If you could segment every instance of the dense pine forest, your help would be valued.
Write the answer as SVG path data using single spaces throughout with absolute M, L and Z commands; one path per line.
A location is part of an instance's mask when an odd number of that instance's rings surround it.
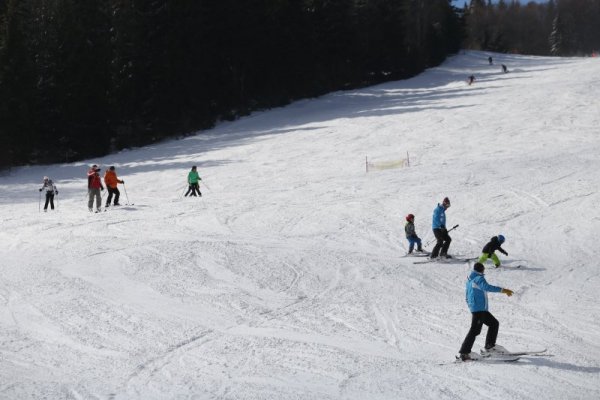
M 284 105 L 294 100 L 385 81 L 407 78 L 442 62 L 449 55 L 465 48 L 543 55 L 586 55 L 600 48 L 600 2 L 596 0 L 559 0 L 543 4 L 473 0 L 456 9 L 448 0 L 33 0 L 0 0 L 0 169 L 16 165 L 75 161 L 194 132 L 212 126 L 220 120 L 230 120 L 257 110 Z

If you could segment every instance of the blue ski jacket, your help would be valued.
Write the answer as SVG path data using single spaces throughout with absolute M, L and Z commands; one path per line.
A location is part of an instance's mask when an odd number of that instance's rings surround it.
M 445 228 L 446 224 L 445 208 L 440 204 L 438 204 L 438 206 L 434 209 L 432 221 L 432 228 L 434 229 Z
M 467 280 L 466 285 L 466 301 L 471 312 L 488 311 L 488 305 L 487 292 L 501 292 L 502 288 L 488 284 L 484 276 L 484 274 L 476 271 L 472 271 Z

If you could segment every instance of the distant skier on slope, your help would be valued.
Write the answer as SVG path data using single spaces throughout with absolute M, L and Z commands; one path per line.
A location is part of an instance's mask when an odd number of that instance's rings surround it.
M 502 253 L 508 257 L 508 253 L 500 246 L 505 242 L 505 238 L 502 234 L 492 237 L 490 241 L 483 247 L 482 252 L 483 253 L 478 260 L 478 262 L 484 264 L 487 259 L 491 258 L 496 268 L 500 267 L 501 264 L 499 259 L 495 253 L 496 250 Z
M 459 358 L 463 361 L 468 361 L 472 359 L 471 350 L 477 336 L 481 333 L 482 325 L 489 326 L 486 337 L 485 348 L 481 352 L 483 356 L 490 355 L 495 353 L 499 354 L 506 351 L 503 347 L 495 345 L 499 328 L 499 323 L 493 315 L 488 310 L 488 305 L 487 292 L 500 292 L 505 294 L 509 297 L 513 295 L 513 291 L 509 289 L 499 287 L 488 284 L 484 276 L 485 266 L 480 263 L 475 263 L 473 270 L 467 278 L 466 287 L 466 301 L 472 316 L 471 326 L 465 338 L 459 351 Z
M 468 84 L 469 85 L 470 85 L 475 81 L 475 77 L 474 75 L 470 75 L 467 80 Z
M 188 174 L 188 179 L 187 177 L 189 187 L 187 192 L 185 193 L 185 197 L 187 197 L 190 193 L 191 191 L 191 196 L 199 196 L 201 197 L 202 195 L 199 188 L 199 182 L 201 179 L 197 171 L 197 167 L 193 166 Z
M 503 64 L 502 65 L 502 69 L 503 73 L 507 73 L 508 71 L 507 66 Z
M 489 65 L 493 65 L 493 60 L 491 56 L 489 56 L 488 59 Z
M 452 239 L 449 235 L 446 226 L 446 217 L 445 212 L 450 206 L 450 201 L 448 197 L 445 197 L 440 205 L 439 202 L 437 206 L 434 210 L 432 221 L 432 229 L 437 242 L 432 251 L 431 255 L 431 259 L 435 259 L 439 256 L 445 258 L 453 258 L 447 254 Z
M 46 192 L 45 195 L 45 199 L 44 212 L 47 212 L 48 205 L 50 204 L 52 210 L 54 210 L 54 195 L 58 195 L 58 191 L 52 180 L 48 176 L 44 176 L 43 181 L 43 186 L 39 190 L 41 193 L 45 188 Z
M 101 200 L 102 200 L 100 192 L 104 190 L 104 186 L 102 184 L 101 179 L 99 174 L 101 170 L 97 165 L 93 165 L 88 172 L 88 197 L 89 195 L 88 203 L 88 208 L 90 212 L 93 211 L 94 197 L 96 200 L 96 212 L 101 212 Z
M 414 245 L 417 244 L 417 252 L 421 252 L 425 251 L 422 248 L 421 239 L 417 236 L 414 224 L 414 218 L 415 218 L 413 214 L 408 214 L 406 217 L 405 231 L 406 237 L 409 243 L 409 247 L 408 254 L 413 253 Z

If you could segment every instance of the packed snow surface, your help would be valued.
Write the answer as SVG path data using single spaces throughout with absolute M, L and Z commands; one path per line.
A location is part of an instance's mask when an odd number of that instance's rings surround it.
M 351 91 L 338 92 L 250 116 L 186 138 L 78 163 L 18 168 L 0 175 L 0 398 L 5 399 L 451 399 L 600 399 L 600 248 L 597 241 L 600 230 L 600 60 L 596 58 L 547 58 L 493 54 L 495 65 L 488 65 L 488 53 L 466 52 L 414 78 Z M 514 364 L 451 363 L 468 330 L 471 316 L 465 304 L 464 282 L 473 264 L 414 264 L 416 257 L 405 257 L 404 215 L 415 213 L 417 233 L 432 248 L 431 214 L 445 195 L 451 199 L 447 227 L 460 226 L 452 232 L 451 254 L 476 257 L 492 235 L 506 235 L 502 268 L 487 265 L 486 274 L 489 283 L 514 290 L 516 295 L 489 294 L 490 310 L 500 322 L 498 343 L 511 350 L 548 349 L 548 356 L 524 357 Z M 95 214 L 87 211 L 86 171 L 92 163 L 118 168 L 122 207 Z M 40 186 L 44 174 L 55 180 L 58 188 L 57 211 L 40 212 Z M 202 198 L 182 197 L 191 165 L 197 165 L 202 179 Z M 365 171 L 365 157 L 374 163 L 402 160 L 409 154 L 410 167 Z M 477 352 L 484 344 L 485 326 L 473 349 Z M 471 73 L 477 78 L 472 86 L 465 82 Z M 506 64 L 510 72 L 503 75 L 500 64 Z

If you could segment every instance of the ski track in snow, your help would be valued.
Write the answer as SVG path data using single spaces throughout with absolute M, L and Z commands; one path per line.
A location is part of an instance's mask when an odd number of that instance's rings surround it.
M 553 58 L 492 54 L 497 63 L 506 63 L 512 72 L 505 74 L 487 63 L 488 52 L 466 52 L 411 79 L 299 101 L 286 107 L 258 113 L 190 137 L 78 163 L 18 168 L 0 176 L 0 210 L 2 253 L 0 276 L 0 399 L 154 399 L 177 398 L 220 399 L 529 399 L 600 399 L 600 354 L 598 249 L 594 233 L 600 231 L 600 218 L 596 217 L 600 183 L 598 83 L 599 59 Z M 446 195 L 453 201 L 447 213 L 448 226 L 461 225 L 452 233 L 451 253 L 476 257 L 489 238 L 502 232 L 507 238 L 502 267 L 485 271 L 490 283 L 516 290 L 513 298 L 490 293 L 491 310 L 500 322 L 499 343 L 512 350 L 548 348 L 553 357 L 523 357 L 519 362 L 506 364 L 450 364 L 468 329 L 471 317 L 464 303 L 464 281 L 473 263 L 413 264 L 415 257 L 405 257 L 404 214 L 415 213 L 417 232 L 430 251 L 434 244 L 430 226 L 432 209 Z M 97 214 L 87 212 L 85 173 L 91 163 L 117 166 L 118 175 L 127 181 L 127 194 L 121 189 L 122 206 Z M 56 211 L 40 213 L 38 188 L 44 174 L 54 179 L 60 192 Z M 199 165 L 202 198 L 182 198 L 189 166 Z M 365 172 L 365 155 L 373 162 L 402 159 L 409 152 L 411 167 Z M 469 87 L 464 78 L 473 73 L 478 79 Z M 474 348 L 484 345 L 485 327 Z

